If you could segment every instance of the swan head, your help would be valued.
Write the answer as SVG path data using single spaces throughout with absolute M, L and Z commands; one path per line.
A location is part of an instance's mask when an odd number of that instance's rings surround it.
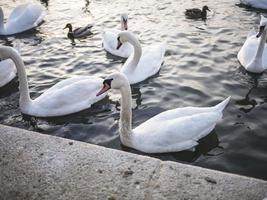
M 203 6 L 202 11 L 209 11 L 211 10 L 207 7 L 209 6 L 204 5 L 206 6 Z
M 128 15 L 126 13 L 122 13 L 121 16 L 122 30 L 128 30 Z
M 64 29 L 69 28 L 70 33 L 72 30 L 72 25 L 69 23 L 67 23 L 65 27 L 64 28 Z
M 103 85 L 102 89 L 98 92 L 96 96 L 98 96 L 106 92 L 111 89 L 120 89 L 128 83 L 129 86 L 129 83 L 127 78 L 126 78 L 124 74 L 120 73 L 114 73 L 106 77 L 104 81 L 103 80 Z
M 259 31 L 257 35 L 256 36 L 257 38 L 261 37 L 262 33 L 265 31 L 267 31 L 267 18 L 262 15 L 261 14 L 261 19 L 259 27 Z
M 118 34 L 117 41 L 117 49 L 116 47 L 117 51 L 121 46 L 123 43 L 127 42 L 131 43 L 135 42 L 134 43 L 138 42 L 138 41 L 134 34 L 128 31 L 122 31 Z
M 3 60 L 10 58 L 12 58 L 10 57 L 14 54 L 18 55 L 17 49 L 16 51 L 14 48 L 6 46 L 0 46 L 0 59 Z

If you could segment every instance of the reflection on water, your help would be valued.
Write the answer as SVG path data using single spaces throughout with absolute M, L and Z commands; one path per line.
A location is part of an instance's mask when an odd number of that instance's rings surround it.
M 35 30 L 30 31 L 14 36 L 0 38 L 0 44 L 4 45 L 13 46 L 16 40 L 20 40 L 21 54 L 25 64 L 32 98 L 36 98 L 53 85 L 62 80 L 78 75 L 100 76 L 103 78 L 112 73 L 119 70 L 125 61 L 103 51 L 101 38 L 103 30 L 113 28 L 120 29 L 120 13 L 125 12 L 129 13 L 129 29 L 139 36 L 142 46 L 166 41 L 167 47 L 164 63 L 160 72 L 153 77 L 141 83 L 132 86 L 133 127 L 137 126 L 160 112 L 178 107 L 191 106 L 210 106 L 216 104 L 228 96 L 232 96 L 232 100 L 224 113 L 224 118 L 208 136 L 200 140 L 195 152 L 189 151 L 168 154 L 150 155 L 161 159 L 189 163 L 196 165 L 260 178 L 267 179 L 267 169 L 265 164 L 267 160 L 267 120 L 267 73 L 257 76 L 246 72 L 240 65 L 236 57 L 238 51 L 245 40 L 248 32 L 252 27 L 257 27 L 261 10 L 253 10 L 236 6 L 232 0 L 217 0 L 215 5 L 213 0 L 184 1 L 157 0 L 143 1 L 119 0 L 115 1 L 71 0 L 63 2 L 59 0 L 50 1 L 46 0 L 40 0 L 47 10 L 47 15 L 43 24 Z M 118 135 L 118 125 L 120 105 L 120 96 L 116 91 L 111 91 L 108 97 L 97 103 L 89 109 L 65 117 L 49 118 L 38 118 L 21 114 L 18 106 L 19 98 L 18 82 L 17 78 L 8 85 L 0 89 L 0 123 L 48 134 L 101 145 L 139 154 L 143 154 L 121 145 Z M 85 38 L 70 40 L 63 28 L 66 23 L 71 23 L 76 27 L 84 26 L 89 23 L 93 23 L 92 36 Z M 185 8 L 200 7 L 207 4 L 212 11 L 206 21 L 187 19 L 184 15 Z M 7 17 L 14 6 L 27 0 L 17 1 L 2 0 L 1 4 Z

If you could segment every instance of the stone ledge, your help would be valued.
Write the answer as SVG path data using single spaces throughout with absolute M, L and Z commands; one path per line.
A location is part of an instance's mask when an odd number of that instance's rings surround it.
M 262 180 L 226 173 L 189 165 L 166 161 L 163 161 L 153 158 L 142 156 L 76 141 L 56 137 L 0 125 L 0 200 L 11 200 L 15 199 L 22 200 L 42 199 L 43 200 L 60 199 L 65 200 L 72 199 L 76 200 L 85 199 L 108 199 L 112 200 L 119 199 L 184 199 L 201 199 L 206 200 L 211 199 L 230 200 L 261 200 L 265 197 L 267 190 L 267 182 Z

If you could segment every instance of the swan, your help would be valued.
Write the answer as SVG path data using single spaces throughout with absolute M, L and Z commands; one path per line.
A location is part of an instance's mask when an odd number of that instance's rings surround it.
M 247 71 L 255 73 L 261 73 L 265 70 L 267 69 L 267 46 L 266 42 L 267 36 L 267 18 L 261 15 L 261 19 L 260 23 L 259 32 L 257 33 L 253 32 L 255 31 L 250 31 L 244 44 L 238 53 L 238 60 L 239 60 L 241 64 Z
M 211 10 L 207 7 L 209 6 L 204 6 L 203 5 L 202 10 L 197 8 L 187 9 L 186 8 L 185 15 L 188 16 L 190 18 L 196 19 L 200 18 L 205 19 L 207 18 L 207 11 L 209 11 Z
M 241 5 L 242 4 L 256 8 L 263 9 L 267 9 L 267 1 L 265 0 L 240 0 Z
M 114 73 L 106 78 L 103 82 L 103 86 L 97 95 L 101 95 L 110 89 L 116 89 L 120 91 L 122 97 L 121 101 L 121 105 L 119 127 L 119 133 L 122 144 L 146 153 L 159 153 L 176 152 L 189 149 L 193 149 L 198 143 L 197 141 L 201 138 L 209 134 L 214 128 L 217 122 L 221 119 L 223 114 L 222 112 L 230 100 L 230 97 L 213 107 L 188 107 L 172 109 L 161 113 L 151 118 L 132 130 L 132 120 L 131 97 L 131 89 L 127 77 L 120 73 Z
M 118 34 L 122 31 L 127 30 L 128 30 L 128 15 L 126 14 L 121 14 L 121 31 L 116 29 L 108 30 L 103 33 L 103 46 L 106 51 L 112 54 L 120 57 L 127 58 L 130 56 L 133 51 L 133 47 L 128 43 L 123 44 L 121 48 L 120 49 L 116 49 L 117 45 L 117 40 Z
M 92 33 L 91 30 L 91 29 L 93 26 L 92 24 L 88 24 L 87 26 L 77 28 L 73 30 L 71 29 L 73 29 L 71 24 L 69 23 L 67 23 L 64 29 L 68 28 L 69 30 L 68 35 L 67 33 L 68 38 L 77 38 L 84 37 Z
M 34 3 L 26 3 L 28 4 L 23 4 L 16 7 L 11 13 L 5 24 L 4 23 L 4 16 L 2 8 L 0 6 L 0 35 L 10 35 L 26 31 L 36 27 L 42 22 L 44 17 L 46 14 L 42 5 Z
M 33 100 L 30 98 L 28 85 L 26 73 L 23 61 L 22 60 L 17 51 L 10 47 L 5 47 L 1 46 L 0 49 L 0 59 L 10 59 L 14 62 L 17 69 L 18 76 L 19 80 L 20 98 L 20 108 L 23 113 L 29 115 L 40 117 L 50 117 L 67 115 L 73 113 L 92 107 L 90 105 L 104 98 L 106 95 L 101 95 L 96 97 L 98 90 L 101 89 L 103 79 L 94 77 L 86 76 L 80 76 L 69 78 L 58 83 L 53 86 L 46 91 L 37 98 Z
M 121 69 L 121 72 L 126 75 L 131 85 L 142 81 L 154 75 L 159 71 L 162 64 L 165 52 L 165 44 L 155 45 L 148 46 L 142 49 L 140 44 L 138 40 L 134 35 L 134 34 L 128 31 L 122 31 L 122 32 L 118 34 L 117 43 L 117 50 L 121 47 L 123 43 L 128 42 L 134 47 L 134 52 L 126 61 Z

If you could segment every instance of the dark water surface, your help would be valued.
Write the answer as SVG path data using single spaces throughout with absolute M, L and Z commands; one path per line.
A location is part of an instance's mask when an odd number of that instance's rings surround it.
M 61 80 L 77 75 L 98 75 L 102 77 L 119 70 L 124 61 L 105 52 L 101 46 L 101 32 L 107 28 L 120 28 L 120 12 L 127 12 L 129 16 L 129 29 L 139 36 L 142 46 L 165 41 L 168 45 L 164 63 L 158 75 L 132 87 L 133 117 L 133 128 L 146 120 L 162 111 L 178 107 L 191 106 L 212 106 L 229 96 L 233 98 L 224 113 L 224 118 L 208 136 L 201 140 L 196 152 L 187 151 L 176 153 L 156 155 L 151 156 L 165 160 L 170 160 L 259 178 L 267 180 L 267 73 L 257 76 L 249 74 L 241 67 L 237 59 L 237 53 L 244 42 L 248 31 L 253 27 L 257 27 L 259 20 L 259 10 L 249 10 L 235 5 L 239 1 L 231 0 L 164 0 L 160 1 L 154 0 L 141 1 L 123 0 L 94 0 L 90 2 L 85 0 L 71 0 L 67 1 L 53 0 L 43 4 L 47 10 L 45 21 L 37 30 L 16 36 L 0 38 L 0 44 L 7 45 L 13 45 L 15 39 L 19 39 L 21 46 L 21 53 L 27 69 L 28 79 L 32 98 L 37 97 L 47 89 Z M 140 152 L 121 146 L 118 135 L 119 103 L 119 94 L 113 91 L 109 96 L 89 109 L 69 116 L 47 119 L 36 118 L 22 115 L 18 105 L 19 99 L 18 80 L 16 79 L 0 90 L 0 123 L 25 129 L 114 148 L 141 154 Z M 76 26 L 94 22 L 93 35 L 85 39 L 77 40 L 75 46 L 71 45 L 71 41 L 66 37 L 66 32 L 63 28 L 67 22 L 72 22 Z M 206 22 L 186 19 L 183 12 L 186 8 L 201 7 L 206 4 L 212 10 Z M 0 0 L 5 13 L 10 13 L 12 7 L 23 1 Z

